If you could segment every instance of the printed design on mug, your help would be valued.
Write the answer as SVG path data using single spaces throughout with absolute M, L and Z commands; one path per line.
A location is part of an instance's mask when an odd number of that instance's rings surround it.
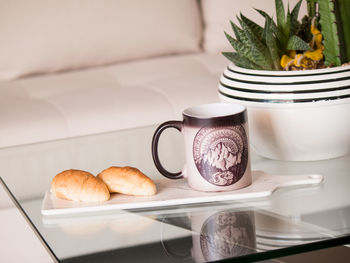
M 199 130 L 194 139 L 193 150 L 194 161 L 198 170 L 202 177 L 208 181 L 208 182 L 217 186 L 228 186 L 235 183 L 241 179 L 247 167 L 248 161 L 248 142 L 246 133 L 244 128 L 241 124 L 235 126 L 213 127 L 204 127 Z

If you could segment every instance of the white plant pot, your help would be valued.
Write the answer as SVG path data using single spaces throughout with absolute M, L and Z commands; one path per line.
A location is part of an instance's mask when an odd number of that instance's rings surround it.
M 252 146 L 257 153 L 265 157 L 279 160 L 306 161 L 328 159 L 343 156 L 350 153 L 350 66 L 308 71 L 261 71 L 242 69 L 231 64 L 224 72 L 221 77 L 219 87 L 219 96 L 222 101 L 244 104 L 248 110 L 248 115 L 250 138 Z

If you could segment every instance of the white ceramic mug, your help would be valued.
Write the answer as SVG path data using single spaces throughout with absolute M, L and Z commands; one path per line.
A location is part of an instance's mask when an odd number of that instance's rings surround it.
M 162 124 L 158 127 L 154 134 L 152 142 L 152 154 L 154 162 L 159 172 L 166 177 L 172 179 L 187 178 L 188 182 L 191 188 L 202 191 L 227 191 L 239 189 L 250 185 L 252 182 L 249 152 L 248 129 L 247 114 L 246 109 L 243 105 L 237 104 L 213 103 L 215 104 L 205 104 L 189 108 L 183 111 L 183 121 L 169 121 Z M 161 133 L 168 128 L 174 128 L 180 131 L 184 135 L 185 147 L 185 167 L 182 172 L 174 173 L 169 172 L 161 165 L 158 154 L 158 143 Z

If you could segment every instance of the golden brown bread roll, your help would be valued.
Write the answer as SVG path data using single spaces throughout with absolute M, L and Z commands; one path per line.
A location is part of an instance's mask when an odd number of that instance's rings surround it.
M 71 169 L 62 172 L 56 175 L 53 179 L 51 185 L 51 192 L 55 194 L 59 198 L 76 201 L 99 202 L 105 201 L 109 199 L 110 195 L 109 191 L 107 187 L 102 181 L 102 180 L 85 171 Z
M 101 178 L 104 183 L 106 184 L 108 188 L 111 193 L 120 193 L 128 195 L 132 195 L 149 196 L 156 194 L 156 187 L 153 181 L 136 168 L 130 167 L 110 167 L 101 172 L 97 177 Z

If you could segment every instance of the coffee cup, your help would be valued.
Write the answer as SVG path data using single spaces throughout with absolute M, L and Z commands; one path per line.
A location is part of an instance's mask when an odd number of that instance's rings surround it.
M 155 165 L 159 172 L 164 176 L 171 179 L 175 179 L 186 178 L 190 187 L 196 190 L 203 191 L 229 191 L 239 189 L 250 185 L 252 182 L 249 151 L 249 143 L 247 113 L 245 106 L 238 104 L 215 103 L 200 105 L 188 108 L 183 111 L 183 121 L 168 121 L 161 124 L 156 130 L 153 136 L 152 145 L 152 154 Z M 168 128 L 175 128 L 183 134 L 185 146 L 185 167 L 181 172 L 173 173 L 166 170 L 161 164 L 158 153 L 158 145 L 159 139 L 163 131 Z

